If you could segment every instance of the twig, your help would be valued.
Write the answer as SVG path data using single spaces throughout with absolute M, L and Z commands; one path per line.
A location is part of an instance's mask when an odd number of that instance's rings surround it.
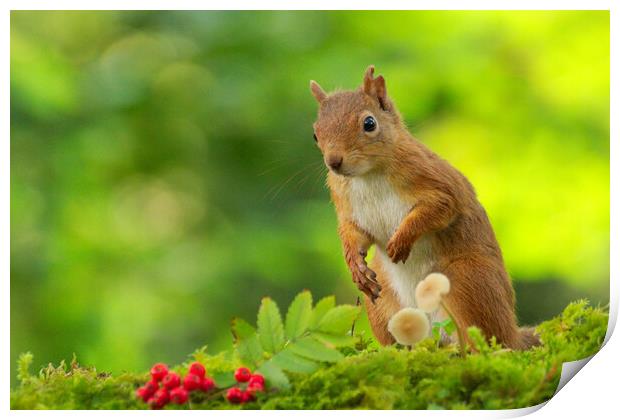
M 351 329 L 351 336 L 355 335 L 354 334 L 354 330 L 355 328 L 356 318 L 353 322 Z M 356 306 L 360 306 L 361 303 L 359 295 L 358 297 L 357 295 Z

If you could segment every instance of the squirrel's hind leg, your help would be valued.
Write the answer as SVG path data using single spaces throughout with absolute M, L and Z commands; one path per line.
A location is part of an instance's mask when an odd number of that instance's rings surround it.
M 473 256 L 452 261 L 444 267 L 440 267 L 439 271 L 446 275 L 450 280 L 451 284 L 450 291 L 445 298 L 445 302 L 455 317 L 455 321 L 464 332 L 471 325 L 479 327 L 488 339 L 494 335 L 503 346 L 514 349 L 520 347 L 520 337 L 514 312 L 514 293 L 510 281 L 501 264 L 481 256 Z
M 382 288 L 380 296 L 373 304 L 369 298 L 365 295 L 365 305 L 372 330 L 374 335 L 381 345 L 389 345 L 394 343 L 394 339 L 388 330 L 387 326 L 391 317 L 402 308 L 396 294 L 392 288 L 388 280 L 385 272 L 382 268 L 379 259 L 375 257 L 369 265 L 372 270 L 376 273 L 378 281 Z

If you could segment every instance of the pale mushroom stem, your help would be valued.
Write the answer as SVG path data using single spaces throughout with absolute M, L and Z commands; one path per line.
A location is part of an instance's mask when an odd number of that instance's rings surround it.
M 466 355 L 465 340 L 461 329 L 457 323 L 454 315 L 449 309 L 445 303 L 442 298 L 440 305 L 446 313 L 452 320 L 455 326 L 457 333 L 459 344 L 460 356 L 465 357 Z

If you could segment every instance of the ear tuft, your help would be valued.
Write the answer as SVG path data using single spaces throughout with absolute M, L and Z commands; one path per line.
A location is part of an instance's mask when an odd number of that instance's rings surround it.
M 363 91 L 370 96 L 375 97 L 384 111 L 392 111 L 392 105 L 387 96 L 386 84 L 383 76 L 374 77 L 374 71 L 375 69 L 374 65 L 370 65 L 365 72 L 363 84 Z
M 385 80 L 383 76 L 378 76 L 375 80 L 376 95 L 382 109 L 387 111 L 389 107 L 389 104 L 387 96 L 386 85 Z
M 370 65 L 366 70 L 364 77 L 363 84 L 363 88 L 364 92 L 370 95 L 372 94 L 373 90 L 373 86 L 375 66 L 374 65 Z
M 327 95 L 321 87 L 316 81 L 312 80 L 310 82 L 310 89 L 312 94 L 319 103 L 320 103 L 326 99 Z

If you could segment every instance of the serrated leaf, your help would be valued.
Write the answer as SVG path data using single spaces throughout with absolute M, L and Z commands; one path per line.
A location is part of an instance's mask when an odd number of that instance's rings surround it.
M 361 308 L 360 306 L 346 305 L 340 305 L 328 311 L 322 318 L 317 327 L 317 330 L 321 332 L 337 335 L 344 335 L 350 330 L 354 321 L 360 313 Z
M 259 310 L 257 323 L 258 327 L 258 336 L 263 349 L 268 352 L 274 353 L 280 350 L 284 344 L 284 334 L 281 316 L 277 304 L 271 299 L 266 297 L 261 300 L 261 305 Z
M 318 364 L 304 357 L 297 355 L 288 348 L 287 348 L 279 352 L 272 358 L 272 362 L 281 368 L 287 371 L 297 373 L 312 373 L 318 368 Z
M 358 341 L 358 337 L 347 335 L 336 335 L 318 332 L 314 332 L 310 335 L 315 338 L 321 342 L 329 346 L 335 347 L 335 348 L 355 345 Z
M 297 295 L 289 307 L 286 317 L 285 328 L 286 337 L 290 340 L 294 339 L 301 335 L 305 331 L 309 324 L 312 314 L 312 297 L 310 291 L 303 291 Z
M 250 336 L 239 340 L 235 343 L 235 347 L 237 351 L 238 355 L 242 362 L 252 367 L 258 365 L 263 358 L 263 350 L 256 333 L 255 333 Z
M 288 378 L 284 373 L 281 368 L 271 360 L 261 365 L 257 372 L 262 374 L 265 378 L 268 384 L 273 387 L 283 389 L 288 389 L 290 385 Z
M 233 318 L 232 323 L 231 321 L 232 332 L 235 339 L 236 340 L 247 338 L 251 336 L 255 333 L 255 328 L 243 319 L 239 318 Z
M 310 324 L 310 328 L 316 328 L 323 317 L 328 311 L 335 307 L 335 296 L 328 296 L 318 301 L 312 313 Z
M 313 337 L 304 337 L 291 344 L 288 348 L 294 353 L 312 360 L 331 362 L 335 362 L 341 360 L 344 356 L 330 345 L 329 346 Z

